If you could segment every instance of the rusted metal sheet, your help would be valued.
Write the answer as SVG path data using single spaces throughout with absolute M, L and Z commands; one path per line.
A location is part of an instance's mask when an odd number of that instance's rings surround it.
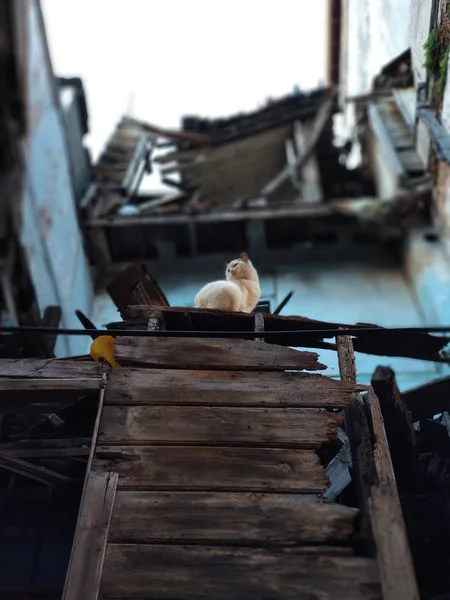
M 60 305 L 62 310 L 62 327 L 78 327 L 78 322 L 74 313 L 77 308 L 90 315 L 93 297 L 93 290 L 89 267 L 83 249 L 83 244 L 76 211 L 64 128 L 57 91 L 46 41 L 43 20 L 38 0 L 31 0 L 25 4 L 28 33 L 27 55 L 25 63 L 26 93 L 26 106 L 28 117 L 28 129 L 25 147 L 26 183 L 22 206 L 22 219 L 21 242 L 25 250 L 39 305 L 42 311 L 49 305 Z M 87 345 L 86 339 L 73 337 L 58 340 L 56 351 L 59 356 L 84 353 Z

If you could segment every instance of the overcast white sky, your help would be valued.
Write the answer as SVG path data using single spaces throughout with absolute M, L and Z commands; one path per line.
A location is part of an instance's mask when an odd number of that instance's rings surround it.
M 42 0 L 53 64 L 57 76 L 82 76 L 88 97 L 91 133 L 88 142 L 96 156 L 119 119 L 127 110 L 136 117 L 162 126 L 179 127 L 180 115 L 189 113 L 215 117 L 253 109 L 268 97 L 290 93 L 296 83 L 303 89 L 315 88 L 325 78 L 325 0 L 230 0 L 226 2 L 209 0 Z

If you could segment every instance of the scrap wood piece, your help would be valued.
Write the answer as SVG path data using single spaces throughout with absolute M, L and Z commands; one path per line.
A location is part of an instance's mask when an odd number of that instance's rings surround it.
M 336 103 L 337 90 L 333 89 L 325 98 L 316 114 L 315 118 L 312 125 L 312 130 L 308 140 L 301 151 L 298 155 L 295 164 L 297 170 L 303 167 L 317 144 L 324 129 L 334 110 Z M 265 185 L 261 192 L 261 196 L 265 197 L 271 194 L 280 187 L 283 183 L 289 179 L 292 168 L 289 164 L 274 178 Z
M 125 310 L 129 305 L 136 304 L 149 306 L 170 307 L 166 297 L 156 281 L 149 275 L 144 265 L 136 263 L 124 271 L 113 280 L 106 288 L 119 311 Z
M 101 468 L 113 468 L 119 475 L 119 485 L 120 489 L 161 490 L 205 490 L 262 492 L 266 491 L 308 493 L 321 493 L 326 487 L 326 479 L 323 468 L 315 451 L 310 450 L 259 448 L 208 447 L 164 446 L 97 446 L 94 464 Z
M 110 373 L 105 396 L 105 405 L 184 406 L 265 407 L 280 408 L 284 407 L 301 408 L 346 408 L 352 400 L 355 391 L 365 390 L 367 386 L 361 386 L 316 374 L 301 372 L 266 372 L 234 371 L 230 377 L 230 371 L 145 369 L 139 368 L 123 368 Z
M 88 473 L 86 488 L 74 538 L 71 560 L 67 574 L 62 600 L 97 600 L 99 593 L 108 534 L 117 486 L 118 478 L 117 474 L 112 472 L 93 472 Z
M 317 496 L 306 496 L 295 494 L 262 494 L 215 492 L 152 492 L 118 491 L 114 506 L 109 537 L 110 543 L 137 543 L 180 542 L 187 544 L 200 541 L 207 544 L 282 543 L 296 543 L 300 542 L 322 544 L 347 541 L 352 534 L 358 509 L 318 500 Z
M 377 551 L 377 555 L 384 600 L 421 600 L 415 575 L 414 567 L 404 521 L 385 429 L 380 404 L 375 392 L 370 388 L 364 401 L 367 412 L 370 416 L 374 440 L 373 449 L 375 476 L 370 489 L 370 510 L 373 533 Z
M 428 418 L 432 418 L 439 413 L 450 410 L 450 377 L 438 379 L 403 393 L 402 396 L 405 403 L 411 413 L 413 422 Z
M 205 406 L 201 407 L 131 406 L 125 408 L 117 406 L 106 406 L 103 411 L 100 427 L 99 443 L 105 445 L 124 444 L 184 444 L 209 445 L 213 444 L 274 447 L 319 448 L 325 443 L 338 437 L 338 429 L 342 422 L 342 417 L 328 412 L 311 409 L 283 408 L 217 407 Z
M 324 370 L 326 366 L 318 362 L 318 353 L 299 351 L 288 348 L 239 339 L 195 338 L 134 337 L 130 336 L 117 337 L 115 349 L 115 356 L 120 364 L 133 364 L 147 367 L 220 370 L 233 370 L 237 368 L 241 370 L 282 371 L 290 369 L 295 370 Z
M 375 561 L 348 555 L 347 549 L 326 547 L 261 549 L 257 548 L 185 546 L 168 545 L 108 544 L 101 587 L 102 597 L 109 598 L 182 598 L 186 600 L 195 600 L 199 598 L 199 589 L 210 598 L 217 600 L 231 600 L 253 598 L 261 600 L 305 600 L 313 598 L 332 598 L 336 600 L 380 600 L 381 596 L 378 573 Z
M 379 366 L 375 371 L 371 381 L 373 389 L 378 398 L 382 412 L 397 484 L 400 491 L 405 491 L 416 485 L 417 481 L 419 464 L 412 418 L 398 387 L 394 372 L 391 368 Z
M 7 470 L 20 475 L 26 478 L 34 480 L 47 485 L 66 483 L 72 482 L 72 479 L 54 471 L 48 469 L 11 456 L 0 453 L 0 468 Z

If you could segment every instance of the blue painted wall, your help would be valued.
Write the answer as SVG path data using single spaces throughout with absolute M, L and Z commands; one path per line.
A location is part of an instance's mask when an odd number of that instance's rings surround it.
M 62 327 L 77 327 L 79 323 L 74 313 L 77 308 L 90 316 L 93 299 L 93 288 L 90 270 L 84 253 L 82 239 L 76 213 L 73 188 L 70 176 L 68 155 L 64 128 L 55 81 L 46 43 L 44 26 L 38 0 L 30 0 L 27 5 L 28 40 L 26 66 L 28 131 L 25 149 L 25 156 L 27 172 L 22 208 L 22 223 L 21 242 L 25 250 L 39 305 L 42 311 L 49 305 L 60 305 L 62 309 Z M 66 338 L 60 337 L 56 347 L 57 356 L 83 354 L 86 348 L 86 340 L 76 337 Z

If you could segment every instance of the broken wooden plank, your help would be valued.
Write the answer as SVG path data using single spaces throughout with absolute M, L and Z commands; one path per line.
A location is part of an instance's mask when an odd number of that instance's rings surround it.
M 310 600 L 314 598 L 332 598 L 336 600 L 382 600 L 376 564 L 374 560 L 342 555 L 341 549 L 322 547 L 318 549 L 305 548 L 285 549 L 254 549 L 188 546 L 130 545 L 108 544 L 101 587 L 102 598 L 140 599 L 145 598 L 176 598 L 180 600 L 198 600 L 201 596 L 218 600 L 247 600 L 254 597 L 260 600 Z
M 256 448 L 147 446 L 97 446 L 94 463 L 97 467 L 110 468 L 112 464 L 120 477 L 119 484 L 121 488 L 161 490 L 199 490 L 248 491 L 261 492 L 266 491 L 312 493 L 321 493 L 326 486 L 326 478 L 317 454 L 311 450 L 299 450 Z
M 97 600 L 99 591 L 110 523 L 117 486 L 118 478 L 117 473 L 107 472 L 90 472 L 88 476 L 86 490 L 74 539 L 73 554 L 70 567 L 67 573 L 63 596 L 63 600 Z
M 329 440 L 337 438 L 338 430 L 343 418 L 329 412 L 310 409 L 282 408 L 203 407 L 133 406 L 126 407 L 106 406 L 103 411 L 100 427 L 99 443 L 103 445 L 124 444 L 202 444 L 235 445 L 259 445 L 281 447 L 318 448 Z
M 374 441 L 373 453 L 376 476 L 370 490 L 370 510 L 373 533 L 377 550 L 377 555 L 384 600 L 419 600 L 420 598 L 400 502 L 382 414 L 379 401 L 373 390 L 370 388 L 364 403 L 370 415 Z
M 125 336 L 117 338 L 115 346 L 115 356 L 120 364 L 134 363 L 141 366 L 167 368 L 222 370 L 233 370 L 237 368 L 241 370 L 283 371 L 288 369 L 299 370 L 319 370 L 327 368 L 318 362 L 318 353 L 299 351 L 288 348 L 239 339 L 187 338 L 139 337 Z
M 368 388 L 343 381 L 332 379 L 322 375 L 302 372 L 283 372 L 215 371 L 202 371 L 126 368 L 116 369 L 109 375 L 105 398 L 105 405 L 185 405 L 286 407 L 309 408 L 346 408 L 352 400 L 355 391 L 361 391 Z
M 402 396 L 412 416 L 414 422 L 427 418 L 431 418 L 440 413 L 450 410 L 450 377 L 434 380 L 426 384 L 403 393 Z
M 91 379 L 102 378 L 103 369 L 99 364 L 92 361 L 87 362 L 70 359 L 42 359 L 28 358 L 26 359 L 0 359 L 0 377 L 3 378 L 60 379 Z
M 321 501 L 315 496 L 305 496 L 293 494 L 265 494 L 186 492 L 152 492 L 118 491 L 114 507 L 109 538 L 110 542 L 143 543 L 175 542 L 180 543 L 242 544 L 247 543 L 272 544 L 313 543 L 322 544 L 348 541 L 352 533 L 358 510 L 347 506 Z
M 414 428 L 411 414 L 408 409 L 397 385 L 394 371 L 388 367 L 380 367 L 376 369 L 371 382 L 375 393 L 378 398 L 383 416 L 385 428 L 397 484 L 400 491 L 405 492 L 416 486 L 418 479 L 419 467 Z

